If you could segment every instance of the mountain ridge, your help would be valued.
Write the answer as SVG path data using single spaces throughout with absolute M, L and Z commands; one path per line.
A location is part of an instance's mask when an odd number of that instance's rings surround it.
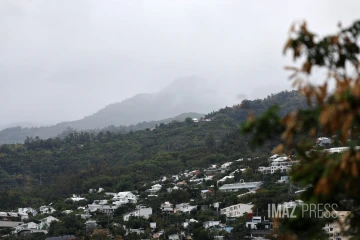
M 23 142 L 27 137 L 33 137 L 37 136 L 44 138 L 54 137 L 60 134 L 68 128 L 79 130 L 102 129 L 111 126 L 128 126 L 144 122 L 148 122 L 165 120 L 184 113 L 205 113 L 213 111 L 222 107 L 221 100 L 215 97 L 216 93 L 214 86 L 211 86 L 210 81 L 194 75 L 186 77 L 178 78 L 156 93 L 140 93 L 135 95 L 120 102 L 112 103 L 92 114 L 78 120 L 62 122 L 51 126 L 25 129 L 24 130 L 17 128 L 16 136 L 11 136 L 11 129 L 3 129 L 0 133 L 0 144 L 9 143 L 16 143 Z

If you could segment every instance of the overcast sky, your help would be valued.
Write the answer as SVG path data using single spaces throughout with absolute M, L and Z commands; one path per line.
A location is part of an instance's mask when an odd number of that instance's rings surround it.
M 340 0 L 274 0 L 243 1 L 239 0 L 195 0 L 163 1 L 151 0 L 145 1 L 127 0 L 0 0 L 0 124 L 15 122 L 28 122 L 51 123 L 67 120 L 79 119 L 96 111 L 110 103 L 117 102 L 141 92 L 157 92 L 176 78 L 194 74 L 218 83 L 218 89 L 232 100 L 240 94 L 250 98 L 263 98 L 269 94 L 291 88 L 282 66 L 292 62 L 281 54 L 290 24 L 296 21 L 307 20 L 310 29 L 323 34 L 336 31 L 336 26 L 340 19 L 345 26 L 359 17 L 360 1 Z

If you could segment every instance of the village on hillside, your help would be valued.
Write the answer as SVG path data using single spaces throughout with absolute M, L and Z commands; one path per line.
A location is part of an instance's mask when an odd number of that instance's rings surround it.
M 0 225 L 2 238 L 28 237 L 25 239 L 44 239 L 48 240 L 65 239 L 105 239 L 96 237 L 102 234 L 108 239 L 170 239 L 175 240 L 188 239 L 273 239 L 272 231 L 277 227 L 269 216 L 266 206 L 269 202 L 278 204 L 278 208 L 286 211 L 302 204 L 301 194 L 306 188 L 292 182 L 288 174 L 293 166 L 299 163 L 294 156 L 288 156 L 275 154 L 263 160 L 258 157 L 236 159 L 230 162 L 214 163 L 203 169 L 189 169 L 174 175 L 166 175 L 152 182 L 144 183 L 142 192 L 131 190 L 119 192 L 108 192 L 106 188 L 89 189 L 87 193 L 75 193 L 67 198 L 41 206 L 20 206 L 16 210 L 10 209 L 6 212 L 0 212 Z M 323 228 L 331 240 L 348 239 L 341 236 L 339 223 L 329 223 Z M 77 235 L 65 235 L 64 228 L 75 228 L 77 232 L 84 234 L 88 238 L 81 238 Z M 318 138 L 317 146 L 325 147 L 332 143 L 329 138 Z M 330 153 L 338 153 L 348 150 L 344 148 L 329 148 L 323 151 Z M 249 181 L 257 177 L 258 181 Z M 256 198 L 257 202 L 250 201 Z

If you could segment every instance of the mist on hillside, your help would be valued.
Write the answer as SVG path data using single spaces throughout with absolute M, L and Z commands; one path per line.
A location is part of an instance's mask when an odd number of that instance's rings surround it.
M 306 19 L 311 23 L 310 28 L 326 32 L 333 31 L 340 18 L 345 26 L 353 20 L 359 5 L 356 1 L 346 4 L 334 0 L 331 5 L 324 1 L 298 1 L 291 4 L 285 0 L 268 2 L 216 1 L 209 0 L 191 1 L 107 1 L 67 0 L 59 1 L 37 0 L 32 1 L 12 0 L 1 0 L 0 5 L 0 103 L 0 128 L 18 125 L 26 127 L 68 122 L 85 123 L 92 127 L 104 124 L 132 124 L 140 121 L 155 120 L 173 117 L 184 112 L 206 113 L 242 101 L 237 96 L 249 99 L 262 98 L 290 87 L 286 80 L 287 74 L 281 68 L 289 62 L 280 55 L 287 35 L 287 30 L 293 21 Z M 137 106 L 143 103 L 143 109 Z

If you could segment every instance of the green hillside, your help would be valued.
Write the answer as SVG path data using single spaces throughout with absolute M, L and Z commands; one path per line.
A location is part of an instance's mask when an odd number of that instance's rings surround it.
M 47 202 L 76 193 L 87 192 L 89 188 L 103 187 L 109 191 L 134 190 L 141 188 L 144 183 L 157 179 L 164 175 L 169 175 L 196 168 L 206 167 L 211 163 L 219 163 L 243 157 L 268 154 L 276 142 L 268 144 L 264 148 L 253 151 L 249 145 L 248 138 L 240 136 L 239 129 L 239 124 L 246 119 L 250 111 L 259 114 L 274 104 L 279 104 L 281 115 L 292 110 L 305 107 L 305 99 L 294 90 L 269 96 L 265 99 L 252 101 L 244 100 L 240 105 L 221 109 L 205 116 L 212 121 L 195 123 L 188 121 L 179 122 L 175 121 L 168 124 L 161 124 L 153 130 L 132 131 L 128 133 L 121 133 L 108 131 L 99 133 L 79 132 L 73 132 L 62 138 L 52 138 L 45 140 L 38 138 L 28 138 L 24 144 L 4 145 L 0 146 L 0 206 L 5 209 L 20 205 Z
M 40 127 L 14 127 L 6 128 L 0 131 L 0 145 L 4 144 L 23 143 L 27 137 L 35 137 L 37 136 L 42 139 L 45 139 L 58 136 L 63 137 L 75 131 L 77 128 L 67 123 L 60 123 L 52 126 Z M 183 113 L 174 117 L 160 120 L 156 121 L 146 121 L 140 122 L 136 124 L 132 124 L 127 126 L 123 125 L 117 126 L 108 124 L 107 127 L 99 128 L 82 128 L 80 129 L 87 129 L 83 131 L 91 132 L 96 134 L 102 131 L 106 131 L 126 133 L 131 131 L 144 130 L 147 128 L 151 128 L 161 123 L 169 123 L 173 121 L 183 121 L 187 117 L 194 117 L 198 118 L 203 117 L 203 114 L 191 112 L 187 113 Z

